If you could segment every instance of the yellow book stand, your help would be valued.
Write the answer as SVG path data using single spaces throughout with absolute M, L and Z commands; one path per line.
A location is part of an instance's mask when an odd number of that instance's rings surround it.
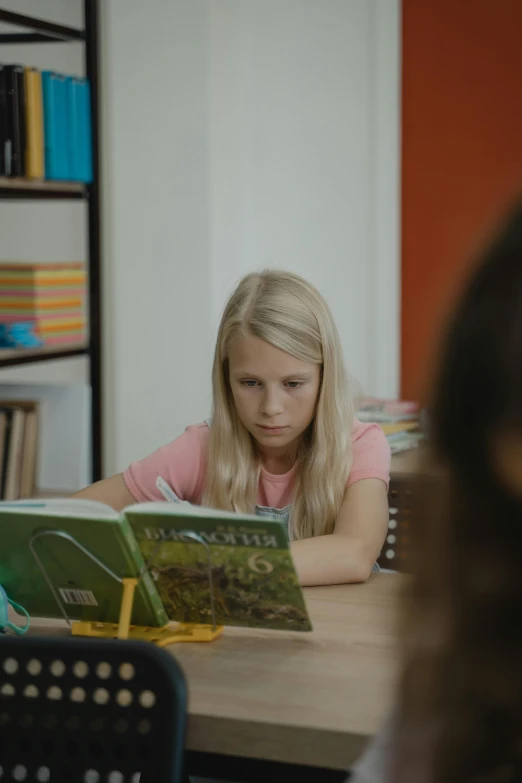
M 150 641 L 160 647 L 182 642 L 212 642 L 223 633 L 223 626 L 216 626 L 200 624 L 188 624 L 183 623 L 168 625 L 159 628 L 130 625 L 135 588 L 139 581 L 134 578 L 126 578 L 122 579 L 123 589 L 122 602 L 118 624 L 81 621 L 72 622 L 72 635 L 102 638 L 112 638 Z
M 212 624 L 172 623 L 162 627 L 135 626 L 130 624 L 134 599 L 135 590 L 139 580 L 135 578 L 122 578 L 115 573 L 101 560 L 66 532 L 57 530 L 49 530 L 35 533 L 29 543 L 32 554 L 50 588 L 63 617 L 71 628 L 72 635 L 89 637 L 145 640 L 162 647 L 175 643 L 188 642 L 212 642 L 223 633 L 223 625 L 216 625 L 210 551 L 209 547 L 199 535 L 189 531 L 183 534 L 204 546 L 208 556 L 208 571 Z M 83 553 L 106 573 L 122 585 L 122 598 L 118 623 L 107 623 L 88 621 L 71 621 L 63 603 L 45 568 L 35 546 L 37 540 L 51 536 L 58 537 L 69 542 Z

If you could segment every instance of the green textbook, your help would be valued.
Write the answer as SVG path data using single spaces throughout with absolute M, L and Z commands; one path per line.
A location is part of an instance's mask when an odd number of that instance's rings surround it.
M 279 520 L 221 511 L 187 504 L 147 503 L 126 508 L 125 514 L 133 530 L 169 618 L 188 623 L 209 623 L 211 616 L 210 589 L 208 575 L 208 551 L 211 559 L 215 615 L 218 624 L 300 631 L 312 630 L 302 591 L 290 551 L 284 523 Z M 200 536 L 201 542 L 195 541 L 186 532 Z
M 285 630 L 308 631 L 312 628 L 289 547 L 285 526 L 278 520 L 215 510 L 186 504 L 146 503 L 128 507 L 120 514 L 101 503 L 76 499 L 65 500 L 0 502 L 0 581 L 10 598 L 24 606 L 33 616 L 56 617 L 62 616 L 48 583 L 28 544 L 35 534 L 59 531 L 61 535 L 40 535 L 33 543 L 33 548 L 71 619 L 117 623 L 121 598 L 121 585 L 107 573 L 103 565 L 121 577 L 135 577 L 139 579 L 131 621 L 134 625 L 161 626 L 170 621 L 190 623 L 210 623 L 212 618 L 209 567 L 210 558 L 215 617 L 218 624 Z M 80 544 L 102 563 L 97 564 L 75 544 Z
M 164 626 L 168 620 L 135 538 L 125 517 L 104 504 L 93 501 L 74 499 L 54 499 L 46 501 L 30 500 L 0 503 L 0 582 L 9 597 L 26 608 L 30 615 L 53 618 L 63 616 L 50 588 L 31 550 L 30 540 L 36 534 L 55 530 L 69 536 L 95 556 L 109 569 L 120 577 L 138 577 L 139 581 L 135 594 L 132 621 L 135 625 Z M 123 587 L 82 551 L 69 538 L 45 535 L 34 541 L 33 548 L 56 591 L 70 619 L 99 622 L 118 622 Z

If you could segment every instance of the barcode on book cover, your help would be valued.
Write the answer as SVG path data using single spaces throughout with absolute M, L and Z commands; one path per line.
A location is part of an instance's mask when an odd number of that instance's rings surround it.
M 59 588 L 60 595 L 64 603 L 71 605 L 98 606 L 96 599 L 92 591 L 88 590 L 69 589 Z

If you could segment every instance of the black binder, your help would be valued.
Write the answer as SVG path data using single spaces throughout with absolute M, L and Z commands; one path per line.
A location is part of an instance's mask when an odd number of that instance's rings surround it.
M 25 177 L 25 150 L 26 142 L 24 67 L 15 65 L 4 65 L 7 112 L 7 138 L 5 146 L 5 160 L 6 176 Z
M 6 154 L 7 132 L 7 106 L 6 83 L 6 76 L 5 67 L 0 63 L 0 176 L 6 176 L 7 172 L 6 165 Z

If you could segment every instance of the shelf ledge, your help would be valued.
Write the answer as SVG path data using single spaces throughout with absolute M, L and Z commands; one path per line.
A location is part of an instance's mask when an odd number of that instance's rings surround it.
M 4 33 L 0 34 L 0 43 L 13 43 L 82 41 L 86 38 L 83 30 L 62 25 L 42 19 L 12 12 L 7 10 L 0 9 L 0 22 L 29 30 L 29 33 Z
M 80 343 L 61 348 L 53 346 L 36 349 L 0 349 L 0 368 L 38 362 L 46 362 L 89 354 L 89 346 L 85 343 Z
M 88 188 L 85 184 L 78 182 L 72 182 L 44 180 L 30 180 L 22 178 L 18 178 L 0 177 L 0 199 L 4 200 L 23 199 L 83 199 L 87 197 L 88 192 Z

